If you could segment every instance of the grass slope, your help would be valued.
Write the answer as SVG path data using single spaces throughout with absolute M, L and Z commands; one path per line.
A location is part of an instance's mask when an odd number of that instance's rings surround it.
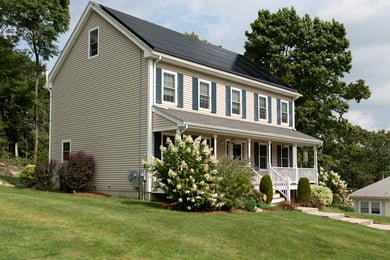
M 248 213 L 213 214 L 179 212 L 158 208 L 160 204 L 120 198 L 96 197 L 0 187 L 0 259 L 175 259 L 331 259 L 390 259 L 390 232 L 372 229 L 362 226 L 296 212 Z

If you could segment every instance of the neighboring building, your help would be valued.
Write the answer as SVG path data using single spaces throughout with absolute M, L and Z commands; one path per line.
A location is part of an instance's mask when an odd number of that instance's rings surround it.
M 70 152 L 82 150 L 94 156 L 96 163 L 96 175 L 93 181 L 96 190 L 117 196 L 136 197 L 153 195 L 152 179 L 146 176 L 144 184 L 137 173 L 143 171 L 142 160 L 148 161 L 152 155 L 160 157 L 159 148 L 167 137 L 184 134 L 206 138 L 213 149 L 213 156 L 219 159 L 225 156 L 246 160 L 252 165 L 256 173 L 255 183 L 259 183 L 261 175 L 270 174 L 275 188 L 289 198 L 301 176 L 308 177 L 312 183 L 317 183 L 317 148 L 323 142 L 295 130 L 294 113 L 294 101 L 301 96 L 297 91 L 241 55 L 211 44 L 196 40 L 176 32 L 95 3 L 90 2 L 72 34 L 50 75 L 51 99 L 50 158 L 60 162 L 65 160 Z M 304 149 L 310 153 L 301 157 L 310 158 L 309 168 L 298 168 L 298 154 Z
M 366 214 L 379 215 L 386 216 L 390 216 L 390 177 L 381 180 L 377 182 L 356 191 L 350 194 L 350 198 L 351 198 L 356 212 Z

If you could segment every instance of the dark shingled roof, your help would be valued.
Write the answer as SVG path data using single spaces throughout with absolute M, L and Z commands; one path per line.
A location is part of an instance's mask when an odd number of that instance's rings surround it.
M 156 51 L 186 60 L 244 77 L 261 82 L 265 83 L 294 92 L 298 92 L 296 90 L 276 77 L 267 72 L 265 69 L 251 61 L 244 56 L 215 45 L 197 40 L 183 34 L 146 21 L 124 13 L 101 5 L 102 9 L 124 26 L 151 48 Z

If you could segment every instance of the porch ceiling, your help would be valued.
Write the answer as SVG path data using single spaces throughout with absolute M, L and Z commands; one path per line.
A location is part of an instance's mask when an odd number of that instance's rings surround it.
M 287 142 L 303 146 L 317 146 L 322 145 L 322 141 L 300 132 L 289 128 L 277 127 L 259 123 L 245 122 L 247 121 L 236 119 L 231 119 L 180 110 L 155 107 L 153 107 L 153 112 L 173 122 L 179 127 L 186 126 L 188 130 L 199 131 L 222 135 L 230 135 L 254 139 L 264 139 L 274 141 Z

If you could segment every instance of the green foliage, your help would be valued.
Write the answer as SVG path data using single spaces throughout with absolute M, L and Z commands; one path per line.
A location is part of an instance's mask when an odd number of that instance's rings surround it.
M 56 162 L 52 160 L 48 162 L 46 161 L 42 161 L 42 160 L 37 162 L 35 169 L 37 179 L 37 183 L 36 187 L 39 189 L 43 190 L 47 190 L 51 189 L 54 185 L 54 177 L 56 173 Z
M 257 203 L 255 199 L 251 198 L 245 198 L 245 197 L 241 199 L 244 210 L 245 209 L 251 212 L 255 212 L 257 208 Z
M 23 170 L 21 173 L 21 180 L 23 184 L 27 187 L 31 188 L 36 186 L 38 180 L 37 179 L 35 168 L 35 166 L 30 165 L 23 169 Z
M 251 182 L 251 178 L 253 173 L 251 168 L 247 166 L 246 162 L 241 160 L 230 160 L 226 158 L 218 162 L 218 166 L 217 170 L 220 180 L 218 183 L 218 189 L 220 193 L 224 194 L 223 200 L 224 204 L 224 208 L 229 209 L 233 207 L 238 205 L 244 197 L 247 201 L 250 197 L 256 201 L 256 196 Z
M 338 173 L 332 171 L 328 172 L 326 171 L 322 168 L 320 168 L 319 176 L 318 177 L 319 185 L 326 187 L 328 187 L 332 192 L 334 194 L 332 203 L 339 204 L 343 204 L 347 206 L 351 206 L 351 201 L 349 197 L 349 190 L 345 181 L 343 181 Z
M 73 192 L 84 191 L 90 189 L 90 183 L 94 173 L 94 160 L 92 155 L 87 155 L 82 151 L 70 153 L 68 162 L 63 162 L 58 171 L 60 183 L 60 190 L 67 192 Z
M 266 195 L 267 197 L 266 203 L 271 203 L 273 199 L 273 189 L 271 177 L 268 175 L 266 175 L 262 177 L 260 183 L 260 192 Z
M 331 205 L 333 200 L 333 194 L 331 190 L 327 187 L 315 185 L 312 185 L 311 188 L 311 198 L 313 199 L 317 199 L 323 204 L 321 205 L 327 206 Z
M 309 179 L 305 177 L 301 177 L 298 182 L 297 195 L 297 200 L 298 202 L 303 204 L 308 203 L 311 201 L 311 192 Z
M 222 199 L 223 195 L 218 192 L 218 183 L 217 162 L 210 155 L 210 151 L 206 141 L 201 142 L 201 136 L 193 140 L 191 136 L 184 135 L 181 140 L 177 135 L 174 144 L 167 138 L 167 147 L 160 147 L 162 154 L 163 160 L 153 158 L 151 165 L 146 166 L 153 172 L 153 176 L 157 178 L 155 185 L 156 188 L 160 188 L 164 190 L 169 200 L 175 203 L 176 208 L 189 211 L 197 211 L 202 210 L 209 211 L 221 208 L 223 205 Z
M 355 209 L 351 206 L 346 205 L 342 204 L 332 204 L 332 208 L 337 208 L 344 211 L 351 212 L 355 212 Z

